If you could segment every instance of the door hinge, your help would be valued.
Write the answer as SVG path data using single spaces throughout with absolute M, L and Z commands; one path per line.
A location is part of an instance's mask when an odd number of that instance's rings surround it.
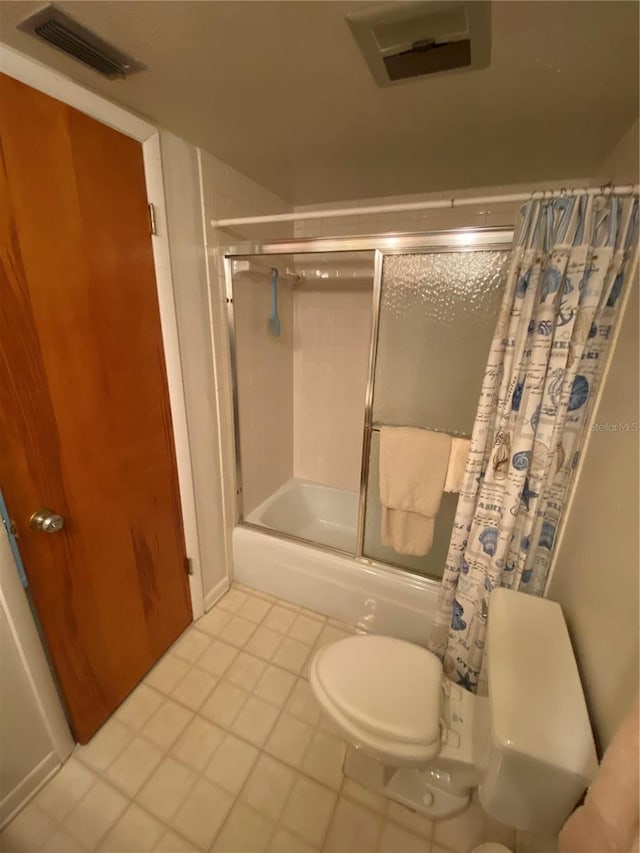
M 148 204 L 150 223 L 151 235 L 157 235 L 158 232 L 157 229 L 156 215 L 155 208 L 152 202 Z
M 192 576 L 194 575 L 193 563 L 192 559 L 188 557 L 185 557 L 185 567 L 187 575 Z

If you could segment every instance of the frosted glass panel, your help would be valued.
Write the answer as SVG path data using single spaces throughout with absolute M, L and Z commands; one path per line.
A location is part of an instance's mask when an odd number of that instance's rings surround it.
M 502 275 L 509 253 L 505 250 L 397 255 L 385 256 L 383 267 L 380 324 L 373 404 L 374 423 L 420 427 L 468 433 L 472 426 L 484 369 L 502 293 Z
M 379 334 L 374 386 L 372 420 L 377 425 L 412 426 L 468 436 L 472 429 L 481 385 L 501 298 L 508 250 L 387 255 L 383 263 Z M 365 522 L 364 555 L 372 559 L 393 564 L 422 575 L 438 578 L 442 576 L 458 499 L 458 494 L 444 494 L 436 521 L 434 540 L 430 553 L 423 557 L 401 555 L 380 543 L 379 457 L 379 433 L 373 430 L 371 438 Z

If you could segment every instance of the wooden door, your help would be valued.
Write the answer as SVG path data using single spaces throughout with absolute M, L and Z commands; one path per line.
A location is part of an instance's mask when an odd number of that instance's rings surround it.
M 31 594 L 77 740 L 85 743 L 191 621 L 191 612 L 175 455 L 156 288 L 141 144 L 80 112 L 6 76 L 0 74 L 0 485 L 17 530 Z M 30 516 L 42 507 L 63 515 L 65 527 L 55 534 L 30 529 Z

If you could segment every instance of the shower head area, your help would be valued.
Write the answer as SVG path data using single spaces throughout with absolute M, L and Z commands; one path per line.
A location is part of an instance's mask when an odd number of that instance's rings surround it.
M 261 547 L 313 546 L 317 555 L 342 561 L 340 571 L 374 569 L 400 577 L 413 586 L 431 584 L 442 577 L 459 494 L 444 494 L 435 521 L 433 541 L 426 554 L 414 555 L 393 549 L 383 534 L 380 451 L 381 432 L 388 427 L 411 427 L 461 438 L 470 438 L 480 386 L 502 294 L 503 276 L 512 234 L 504 230 L 488 229 L 384 238 L 295 241 L 279 249 L 278 244 L 236 247 L 227 256 L 227 288 L 235 386 L 238 520 L 234 558 L 237 573 L 242 577 L 247 536 L 260 535 Z M 268 334 L 271 268 L 280 270 L 279 307 L 281 334 L 277 339 Z

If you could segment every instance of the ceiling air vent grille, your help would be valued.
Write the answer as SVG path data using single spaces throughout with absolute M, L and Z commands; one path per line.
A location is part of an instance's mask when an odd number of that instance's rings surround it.
M 347 21 L 375 80 L 381 86 L 388 86 L 403 81 L 443 72 L 478 69 L 488 66 L 490 59 L 490 0 L 403 0 L 394 2 L 380 4 L 347 15 Z
M 145 70 L 146 66 L 101 38 L 73 19 L 65 12 L 52 4 L 21 21 L 18 28 L 45 41 L 110 79 L 125 78 L 136 71 Z

